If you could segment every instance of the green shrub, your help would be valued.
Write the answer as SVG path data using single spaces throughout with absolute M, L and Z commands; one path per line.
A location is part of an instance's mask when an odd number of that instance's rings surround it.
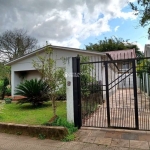
M 103 89 L 102 82 L 100 81 L 96 81 L 92 83 L 90 83 L 87 87 L 87 91 L 84 93 L 83 91 L 82 95 L 81 99 L 82 98 L 81 104 L 82 102 L 82 118 L 86 117 L 86 116 L 90 115 L 97 110 L 98 106 L 98 105 L 102 105 L 103 103 Z M 88 94 L 86 94 L 87 92 L 88 90 Z
M 7 87 L 9 84 L 9 80 L 6 78 L 0 81 L 0 95 L 1 99 L 5 99 L 4 98 L 6 91 Z
M 11 96 L 11 89 L 8 85 L 5 92 L 6 97 L 7 96 Z
M 3 80 L 0 80 L 0 98 L 2 98 L 3 92 L 3 88 L 4 84 Z
M 100 93 L 98 92 L 102 93 L 103 88 L 102 83 L 102 81 L 97 81 L 93 83 L 92 83 L 87 86 L 91 94 L 94 93 Z
M 49 100 L 49 87 L 46 82 L 42 81 L 43 80 L 32 79 L 30 80 L 26 80 L 16 87 L 15 93 L 16 91 L 15 95 L 20 95 L 25 97 L 21 99 L 17 102 L 21 104 L 26 103 L 30 103 L 34 106 L 38 106 L 42 104 L 44 104 L 42 103 Z
M 75 137 L 73 133 L 77 131 L 78 129 L 79 128 L 75 127 L 73 123 L 70 123 L 64 118 L 57 117 L 53 122 L 54 123 L 46 123 L 43 125 L 52 126 L 62 126 L 67 128 L 68 130 L 68 135 L 62 140 L 65 141 L 69 141 L 74 140 Z
M 57 95 L 56 100 L 66 100 L 66 92 L 64 93 L 57 92 Z

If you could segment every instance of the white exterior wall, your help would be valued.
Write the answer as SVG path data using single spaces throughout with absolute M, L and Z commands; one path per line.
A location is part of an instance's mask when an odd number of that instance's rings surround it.
M 18 72 L 12 71 L 11 72 L 11 85 L 13 85 L 11 88 L 11 93 L 13 97 L 15 94 L 15 87 L 21 82 L 21 78 L 19 76 Z
M 36 70 L 30 70 L 32 71 L 28 71 L 27 76 L 24 78 L 27 80 L 36 79 L 34 78 L 39 79 L 41 78 L 41 77 L 40 73 Z

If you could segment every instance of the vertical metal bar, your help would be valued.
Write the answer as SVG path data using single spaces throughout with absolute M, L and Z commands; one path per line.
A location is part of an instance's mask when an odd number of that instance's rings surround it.
M 122 107 L 121 105 L 122 111 L 122 115 L 123 117 L 125 112 L 124 109 L 124 90 L 123 86 L 125 73 L 123 70 L 123 66 L 124 62 L 121 62 L 121 75 L 120 73 L 121 78 L 122 82 L 121 80 L 122 86 L 122 90 L 121 91 L 122 97 L 121 101 L 122 99 Z M 122 127 L 124 127 L 124 122 L 122 118 Z M 124 75 L 122 77 L 122 72 Z
M 73 76 L 74 74 L 73 79 L 73 89 L 74 105 L 74 123 L 76 127 L 80 128 L 82 124 L 81 113 L 81 94 L 80 79 L 80 58 L 78 57 L 73 57 L 72 60 Z
M 132 107 L 131 107 L 131 88 L 130 88 L 130 83 L 133 84 L 130 82 L 130 79 L 132 77 L 131 71 L 129 71 L 129 72 L 131 75 L 129 76 L 129 93 L 128 94 L 129 94 L 130 99 L 129 99 L 130 108 L 129 109 L 131 111 L 131 115 L 132 115 Z M 128 111 L 129 123 L 128 124 L 129 124 L 129 128 L 131 126 L 131 116 L 130 116 Z M 131 64 L 130 64 L 131 62 L 129 63 L 130 66 L 130 68 L 132 67 Z M 131 77 L 130 76 L 131 76 Z M 131 80 L 132 81 L 132 80 Z
M 135 121 L 136 129 L 139 129 L 139 125 L 138 114 L 138 107 L 137 94 L 137 87 L 136 74 L 136 67 L 135 60 L 132 61 L 133 69 L 133 78 L 134 92 L 134 99 L 135 113 Z
M 105 73 L 106 87 L 106 95 L 107 109 L 107 119 L 108 127 L 110 127 L 110 113 L 109 100 L 109 87 L 108 83 L 109 85 L 108 80 L 108 63 L 106 62 L 104 62 L 105 68 Z
M 111 85 L 110 83 L 111 88 L 110 86 L 111 90 L 111 97 L 110 101 L 112 101 L 109 103 L 113 104 L 113 87 L 112 89 L 113 85 L 113 84 L 112 80 L 113 81 L 112 77 L 113 73 L 113 69 L 112 71 L 113 67 L 110 71 L 111 71 L 111 75 L 110 73 L 111 77 L 111 82 L 110 80 Z M 110 113 L 110 118 L 114 123 L 113 113 L 113 109 L 111 104 Z M 111 63 L 110 65 L 112 65 Z M 113 124 L 113 126 L 114 126 L 114 125 Z

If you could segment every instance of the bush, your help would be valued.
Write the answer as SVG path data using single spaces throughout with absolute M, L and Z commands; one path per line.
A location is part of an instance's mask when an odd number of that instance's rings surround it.
M 25 97 L 23 98 L 22 98 L 17 102 L 21 104 L 26 103 L 30 103 L 34 106 L 38 106 L 42 104 L 44 104 L 42 103 L 49 100 L 49 87 L 46 82 L 42 81 L 43 80 L 32 79 L 30 80 L 26 80 L 16 87 L 15 93 L 16 91 L 15 95 L 20 95 Z
M 102 81 L 97 81 L 88 85 L 88 90 L 89 88 L 90 93 L 100 93 L 98 92 L 102 93 L 103 90 Z
M 5 93 L 6 96 L 11 96 L 11 90 L 10 86 L 7 86 Z
M 103 90 L 102 81 L 95 81 L 97 82 L 90 83 L 87 87 L 87 91 L 83 92 L 82 95 L 82 118 L 91 114 L 97 110 L 98 106 L 99 105 L 103 104 Z
M 0 80 L 0 95 L 1 99 L 4 99 L 4 97 L 6 93 L 7 87 L 9 84 L 9 80 L 6 78 L 2 80 Z
M 73 133 L 77 131 L 78 129 L 79 128 L 75 127 L 73 123 L 70 123 L 64 118 L 57 117 L 52 123 L 46 123 L 43 125 L 50 126 L 61 126 L 66 127 L 68 131 L 68 135 L 62 140 L 65 141 L 70 141 L 74 140 L 75 137 Z
M 0 98 L 2 98 L 3 92 L 3 88 L 4 84 L 3 80 L 0 80 Z
M 66 100 L 66 93 L 61 93 L 57 92 L 57 95 L 56 100 Z

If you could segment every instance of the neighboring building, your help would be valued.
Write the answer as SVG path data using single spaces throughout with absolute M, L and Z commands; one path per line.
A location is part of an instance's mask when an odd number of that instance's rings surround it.
M 118 68 L 118 84 L 119 82 L 118 87 L 119 88 L 133 88 L 133 74 L 131 73 L 132 71 L 132 66 L 131 61 L 128 61 L 128 59 L 132 59 L 136 58 L 136 56 L 135 49 L 128 49 L 130 50 L 125 50 L 113 51 L 107 52 L 111 57 L 114 60 L 122 60 L 120 61 L 116 61 L 116 65 Z
M 150 57 L 150 44 L 145 44 L 144 55 L 146 57 Z
M 125 60 L 137 58 L 136 57 L 135 49 L 128 49 L 130 50 L 125 50 L 113 51 L 107 52 L 111 57 L 113 60 Z M 127 62 L 129 61 L 123 61 L 125 62 L 120 61 L 122 62 L 118 62 L 117 65 L 120 70 L 120 71 L 124 71 L 129 69 L 131 66 L 132 65 Z

